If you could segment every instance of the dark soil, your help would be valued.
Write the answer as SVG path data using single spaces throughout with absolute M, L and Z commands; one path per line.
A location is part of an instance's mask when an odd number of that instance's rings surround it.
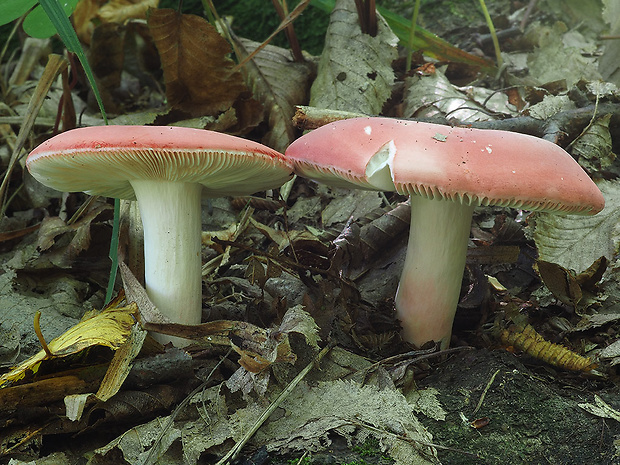
M 594 403 L 593 391 L 614 408 L 620 407 L 620 393 L 610 385 L 563 372 L 552 372 L 548 367 L 538 366 L 528 369 L 513 354 L 503 351 L 476 350 L 456 355 L 420 383 L 420 387 L 434 386 L 439 392 L 439 399 L 448 414 L 445 422 L 421 420 L 433 434 L 435 443 L 480 455 L 479 461 L 456 451 L 438 450 L 442 463 L 453 465 L 477 463 L 492 464 L 541 464 L 568 465 L 572 464 L 607 465 L 620 463 L 614 444 L 620 434 L 620 425 L 617 421 L 598 417 L 584 411 L 578 404 Z M 488 425 L 477 429 L 471 426 L 462 415 L 471 421 L 488 417 Z M 476 413 L 475 409 L 488 383 L 497 371 L 495 378 Z

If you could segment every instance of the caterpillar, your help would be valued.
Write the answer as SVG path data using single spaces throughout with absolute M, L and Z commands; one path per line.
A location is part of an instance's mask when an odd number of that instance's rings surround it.
M 500 339 L 503 344 L 507 346 L 511 346 L 535 358 L 543 361 L 553 366 L 569 370 L 587 372 L 593 370 L 597 366 L 590 358 L 582 356 L 561 345 L 552 343 L 544 339 L 532 326 L 528 324 L 522 330 L 519 326 L 514 326 L 509 329 L 503 329 L 500 333 Z

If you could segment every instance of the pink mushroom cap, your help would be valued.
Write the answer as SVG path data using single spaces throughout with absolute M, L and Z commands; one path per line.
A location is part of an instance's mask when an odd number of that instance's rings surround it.
M 26 164 L 32 175 L 43 184 L 64 192 L 82 191 L 90 194 L 134 200 L 136 194 L 128 181 L 141 179 L 198 183 L 203 186 L 203 193 L 212 197 L 231 195 L 243 195 L 277 187 L 291 178 L 291 169 L 281 153 L 259 143 L 222 133 L 212 131 L 182 127 L 146 126 L 100 126 L 74 129 L 51 138 L 40 145 L 29 154 Z
M 292 169 L 281 153 L 261 144 L 230 135 L 204 130 L 179 127 L 133 126 L 103 126 L 75 129 L 55 136 L 33 150 L 25 162 L 33 177 L 46 186 L 65 192 L 81 191 L 92 194 L 138 201 L 144 230 L 145 286 L 150 299 L 164 315 L 174 322 L 191 325 L 200 323 L 202 315 L 201 233 L 202 223 L 201 201 L 203 194 L 208 196 L 243 195 L 278 187 L 292 177 Z M 160 341 L 186 345 L 186 340 L 159 336 Z
M 414 194 L 433 199 L 449 199 L 472 205 L 496 205 L 542 211 L 563 211 L 578 214 L 595 214 L 604 208 L 604 199 L 599 189 L 575 160 L 559 146 L 540 138 L 506 131 L 463 128 L 420 122 L 375 117 L 343 120 L 328 124 L 305 135 L 291 144 L 285 154 L 298 174 L 328 184 L 344 187 L 394 191 L 408 195 Z M 373 161 L 387 164 L 393 185 L 371 179 Z
M 330 123 L 303 136 L 291 144 L 285 153 L 297 174 L 328 184 L 342 187 L 389 191 L 410 195 L 412 208 L 409 244 L 395 302 L 397 314 L 401 321 L 404 340 L 420 346 L 429 341 L 440 342 L 442 349 L 448 346 L 460 291 L 474 206 L 495 205 L 533 210 L 582 214 L 595 214 L 604 208 L 605 199 L 596 185 L 574 159 L 559 146 L 541 139 L 512 132 L 451 127 L 434 124 L 385 118 L 356 118 Z

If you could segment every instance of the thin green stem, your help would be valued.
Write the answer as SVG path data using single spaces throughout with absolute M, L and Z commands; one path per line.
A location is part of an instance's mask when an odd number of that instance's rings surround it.
M 77 35 L 59 0 L 39 0 L 39 2 L 55 28 L 68 51 L 75 53 L 83 68 L 90 84 L 99 107 L 104 123 L 108 124 L 107 115 L 104 108 L 102 99 L 98 90 L 93 73 Z M 119 207 L 119 201 L 115 198 L 113 229 L 109 254 L 112 261 L 111 270 L 106 295 L 106 304 L 111 300 L 117 273 L 118 263 L 117 253 L 118 249 Z
M 409 33 L 408 44 L 408 48 L 406 64 L 406 72 L 409 72 L 411 68 L 414 43 L 416 29 L 419 11 L 420 4 L 420 0 L 416 0 Z
M 480 5 L 482 9 L 486 22 L 490 32 L 494 47 L 496 58 L 496 62 L 499 69 L 503 63 L 499 43 L 494 25 L 486 6 L 485 0 L 479 0 Z
M 120 214 L 120 199 L 114 199 L 114 210 L 113 225 L 109 256 L 111 260 L 111 268 L 106 293 L 105 304 L 107 305 L 112 299 L 118 268 L 118 252 L 119 236 Z

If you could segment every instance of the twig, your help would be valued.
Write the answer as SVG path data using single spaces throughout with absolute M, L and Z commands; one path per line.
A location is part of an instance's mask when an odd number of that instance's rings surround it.
M 53 356 L 46 342 L 41 330 L 40 323 L 41 311 L 36 311 L 34 319 L 34 329 L 38 339 L 47 357 L 50 358 Z
M 485 388 L 482 393 L 480 398 L 472 414 L 476 414 L 476 413 L 480 408 L 481 407 L 487 393 L 495 379 L 500 370 L 498 369 L 491 377 Z
M 292 21 L 286 26 L 285 33 L 290 46 L 294 61 L 299 62 L 304 62 L 305 60 L 304 55 L 303 57 L 302 49 L 296 36 Z M 284 21 L 289 13 L 287 8 L 286 3 L 281 0 L 272 0 L 272 3 L 281 21 Z
M 4 177 L 0 186 L 0 201 L 2 204 L 0 211 L 0 216 L 4 216 L 7 206 L 5 200 L 11 174 L 20 158 L 25 155 L 22 151 L 41 107 L 49 90 L 54 82 L 56 77 L 67 65 L 67 61 L 63 56 L 51 54 L 49 58 L 48 62 L 33 94 L 30 100 L 12 153 Z
M 458 352 L 464 350 L 473 350 L 475 347 L 467 346 L 463 346 L 459 347 L 455 347 L 435 352 L 435 348 L 424 350 L 416 350 L 386 358 L 377 362 L 367 369 L 371 369 L 379 365 L 385 365 L 399 362 L 413 356 L 415 358 L 406 361 L 410 363 L 417 363 L 432 358 Z
M 567 149 L 568 149 L 588 131 L 594 123 L 597 117 L 597 112 L 598 110 L 600 93 L 597 88 L 597 90 L 594 108 L 592 116 L 588 124 L 583 128 L 581 132 L 567 147 Z
M 307 130 L 315 129 L 329 123 L 344 119 L 369 116 L 369 115 L 338 110 L 322 109 L 315 107 L 305 106 L 296 106 L 296 112 L 293 118 L 293 123 L 298 129 Z
M 370 425 L 364 422 L 360 422 L 344 419 L 348 423 L 354 426 L 358 426 L 383 435 L 388 435 L 405 442 L 411 443 L 412 444 L 454 452 L 460 453 L 477 459 L 482 459 L 477 454 L 454 448 L 424 441 L 418 440 L 412 438 Z
M 619 127 L 620 117 L 620 104 L 606 102 L 558 112 L 546 121 L 537 119 L 530 116 L 520 116 L 499 120 L 480 121 L 471 123 L 452 122 L 452 126 L 463 126 L 480 129 L 486 129 L 503 130 L 522 133 L 544 138 L 556 142 L 560 139 L 559 131 L 567 133 L 569 138 L 576 136 L 591 120 L 593 113 L 597 113 L 599 117 L 608 114 L 612 114 L 612 123 L 610 129 Z M 332 110 L 328 110 L 311 107 L 297 107 L 297 113 L 294 118 L 294 124 L 301 129 L 314 129 L 335 120 L 353 117 L 366 116 L 364 115 L 338 115 Z M 436 118 L 416 118 L 411 121 L 421 121 L 432 122 L 445 125 L 447 121 Z M 612 136 L 620 132 L 616 129 Z
M 239 69 L 243 66 L 257 54 L 281 31 L 287 28 L 303 11 L 310 3 L 310 0 L 302 0 L 282 21 L 276 30 L 266 39 L 251 53 L 247 56 L 243 58 L 239 64 L 235 67 L 233 71 L 235 71 Z
M 291 393 L 316 364 L 331 350 L 332 345 L 328 345 L 320 351 L 312 362 L 307 365 L 288 385 L 278 396 L 272 403 L 261 415 L 250 429 L 244 436 L 221 460 L 216 463 L 216 465 L 224 465 L 236 457 L 245 445 L 262 425 L 269 417 Z
M 524 30 L 526 25 L 533 10 L 536 5 L 537 1 L 538 0 L 530 0 L 522 19 L 520 25 L 521 30 Z
M 173 424 L 174 420 L 178 415 L 189 403 L 193 397 L 205 389 L 207 383 L 215 372 L 232 351 L 232 347 L 228 351 L 212 369 L 203 383 L 202 383 L 187 396 L 175 409 L 171 414 L 161 430 L 153 445 L 142 462 L 138 461 L 139 465 L 147 465 L 154 462 L 154 456 L 157 449 L 157 445 L 162 441 L 166 432 Z

